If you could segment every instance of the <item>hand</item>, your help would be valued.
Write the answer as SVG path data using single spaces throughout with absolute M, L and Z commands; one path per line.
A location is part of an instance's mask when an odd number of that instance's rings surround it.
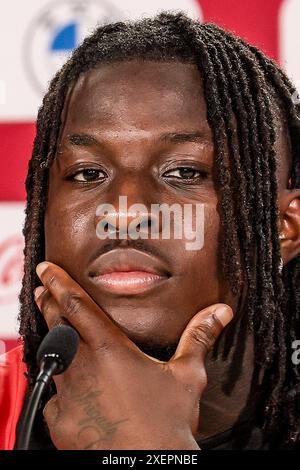
M 52 263 L 44 262 L 37 266 L 37 272 L 44 286 L 38 287 L 35 291 L 36 302 L 50 329 L 60 323 L 67 323 L 74 327 L 81 336 L 79 350 L 72 364 L 64 374 L 54 377 L 58 395 L 53 396 L 44 409 L 44 414 L 53 443 L 57 449 L 99 449 L 103 450 L 122 449 L 199 449 L 194 437 L 199 424 L 199 403 L 206 384 L 205 357 L 223 328 L 232 318 L 233 314 L 231 308 L 224 304 L 215 304 L 197 313 L 191 320 L 182 334 L 176 352 L 168 362 L 161 362 L 143 353 L 110 319 L 82 288 L 60 267 Z

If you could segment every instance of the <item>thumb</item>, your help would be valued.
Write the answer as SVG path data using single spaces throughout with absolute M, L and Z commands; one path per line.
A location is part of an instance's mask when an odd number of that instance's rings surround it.
M 208 352 L 212 347 L 223 329 L 233 318 L 233 311 L 228 305 L 219 303 L 212 305 L 200 311 L 190 320 L 181 337 L 175 353 L 171 360 L 172 363 L 176 362 L 179 365 L 182 373 L 182 367 L 188 367 L 190 373 L 198 375 L 202 373 L 206 356 Z

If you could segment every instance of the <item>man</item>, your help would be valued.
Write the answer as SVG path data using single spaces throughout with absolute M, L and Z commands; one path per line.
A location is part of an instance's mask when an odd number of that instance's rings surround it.
M 55 380 L 44 403 L 32 439 L 31 448 L 84 449 L 176 449 L 296 447 L 300 443 L 299 369 L 292 357 L 299 329 L 300 178 L 299 165 L 299 107 L 293 99 L 295 90 L 279 67 L 255 48 L 214 25 L 202 25 L 181 14 L 164 13 L 154 18 L 131 23 L 117 23 L 98 28 L 76 51 L 53 80 L 38 115 L 36 138 L 26 184 L 28 195 L 25 229 L 25 270 L 21 295 L 20 332 L 24 340 L 29 394 L 37 374 L 36 351 L 47 330 L 60 323 L 71 324 L 81 336 L 80 350 L 70 368 Z M 127 197 L 128 208 L 140 203 L 149 210 L 139 217 L 139 228 L 163 230 L 161 219 L 152 213 L 151 204 L 204 206 L 204 244 L 201 249 L 187 250 L 187 237 L 109 237 L 109 233 L 121 234 L 121 197 Z M 108 238 L 101 239 L 97 230 L 104 214 Z M 100 213 L 101 204 L 108 204 L 117 212 Z M 137 214 L 127 211 L 126 228 Z

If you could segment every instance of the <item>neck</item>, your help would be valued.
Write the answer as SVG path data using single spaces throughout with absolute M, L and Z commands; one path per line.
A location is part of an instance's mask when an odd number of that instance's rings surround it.
M 233 359 L 234 346 L 227 359 L 223 361 L 222 358 L 212 359 L 212 354 L 209 355 L 206 364 L 206 368 L 208 380 L 208 385 L 201 399 L 200 418 L 197 438 L 201 439 L 206 438 L 230 429 L 236 422 L 246 403 L 250 389 L 251 380 L 253 369 L 253 345 L 252 336 L 248 334 L 245 345 L 245 351 L 241 369 L 241 373 L 230 393 L 224 391 L 224 385 L 226 384 L 231 363 Z

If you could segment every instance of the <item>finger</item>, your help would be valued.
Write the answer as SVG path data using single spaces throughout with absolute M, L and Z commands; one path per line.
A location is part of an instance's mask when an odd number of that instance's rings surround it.
M 61 316 L 67 320 L 78 332 L 83 340 L 88 343 L 93 347 L 100 349 L 104 344 L 106 349 L 113 345 L 121 345 L 122 341 L 128 342 L 130 341 L 126 336 L 109 318 L 103 311 L 81 287 L 78 283 L 71 278 L 61 267 L 49 262 L 43 262 L 38 265 L 36 269 L 37 273 L 43 284 L 48 290 L 57 302 Z
M 208 352 L 212 347 L 224 327 L 230 322 L 233 317 L 232 309 L 227 304 L 214 304 L 197 313 L 191 320 L 185 329 L 181 337 L 176 351 L 170 362 L 176 366 L 172 369 L 176 371 L 176 367 L 181 368 L 180 373 L 184 372 L 194 377 L 202 377 L 204 368 L 205 359 Z
M 68 322 L 62 318 L 61 314 L 60 309 L 56 301 L 47 288 L 43 287 L 44 286 L 40 286 L 35 289 L 34 293 L 35 301 L 48 326 L 49 330 L 58 325 L 64 324 L 68 324 Z

